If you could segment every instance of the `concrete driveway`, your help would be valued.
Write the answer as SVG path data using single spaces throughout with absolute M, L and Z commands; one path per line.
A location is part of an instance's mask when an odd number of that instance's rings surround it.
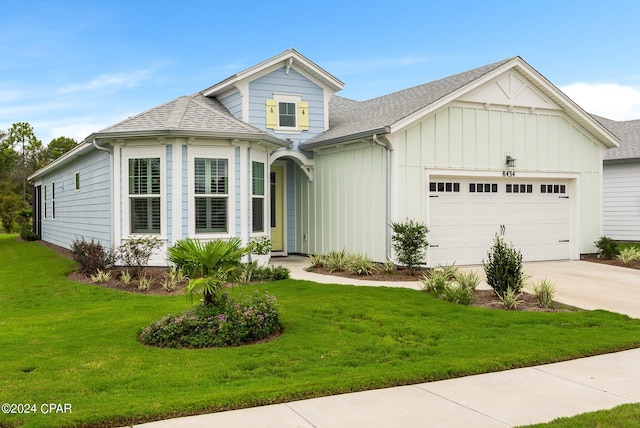
M 547 278 L 555 283 L 557 301 L 585 309 L 603 309 L 628 315 L 635 318 L 640 318 L 640 270 L 619 267 L 584 261 L 557 261 L 555 262 L 546 262 L 524 263 L 524 273 L 531 276 L 531 281 L 537 281 Z

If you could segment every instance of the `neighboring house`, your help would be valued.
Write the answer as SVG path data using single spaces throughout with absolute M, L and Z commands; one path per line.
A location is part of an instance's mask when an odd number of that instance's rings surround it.
M 239 236 L 246 242 L 257 236 L 271 236 L 275 253 L 325 254 L 333 250 L 365 253 L 378 262 L 392 256 L 389 223 L 414 218 L 430 227 L 427 263 L 476 264 L 485 258 L 496 232 L 522 250 L 525 260 L 573 259 L 594 251 L 593 242 L 601 235 L 602 161 L 606 149 L 618 146 L 618 139 L 518 56 L 361 103 L 334 95 L 344 84 L 295 50 L 288 50 L 194 95 L 176 99 L 89 136 L 79 147 L 29 177 L 34 182 L 35 226 L 42 239 L 67 248 L 76 237 L 94 238 L 114 247 L 131 236 L 153 234 L 166 244 L 154 261 L 162 265 L 167 247 L 188 236 L 211 239 Z
M 624 121 L 619 122 L 599 117 L 595 117 L 621 139 L 620 147 L 607 151 L 604 158 L 603 191 L 603 234 L 615 240 L 640 241 L 640 120 Z

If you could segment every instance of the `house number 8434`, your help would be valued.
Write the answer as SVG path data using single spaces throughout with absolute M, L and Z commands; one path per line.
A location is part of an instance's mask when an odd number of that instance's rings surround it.
M 516 176 L 515 171 L 511 171 L 503 170 L 502 172 L 502 176 L 505 177 L 514 177 Z

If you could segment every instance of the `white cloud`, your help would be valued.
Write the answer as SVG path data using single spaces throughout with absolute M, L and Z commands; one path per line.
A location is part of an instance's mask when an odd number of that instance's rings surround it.
M 636 86 L 627 86 L 614 83 L 594 83 L 576 82 L 571 84 L 558 87 L 586 111 L 609 119 L 621 121 L 625 120 L 640 119 L 640 87 Z
M 143 70 L 139 70 L 129 73 L 124 73 L 104 74 L 100 75 L 88 82 L 72 85 L 62 88 L 57 92 L 60 94 L 66 94 L 78 92 L 101 90 L 106 88 L 121 87 L 131 87 L 136 86 L 142 81 L 148 79 L 151 74 L 151 69 L 147 69 Z

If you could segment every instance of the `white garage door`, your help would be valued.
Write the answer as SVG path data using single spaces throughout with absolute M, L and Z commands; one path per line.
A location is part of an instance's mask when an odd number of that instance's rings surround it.
M 431 177 L 429 188 L 430 231 L 428 237 L 430 246 L 428 255 L 431 266 L 454 262 L 459 265 L 480 264 L 485 259 L 496 234 L 501 235 L 505 241 L 521 251 L 525 261 L 557 260 L 570 258 L 570 203 L 569 184 L 567 180 L 552 180 L 507 178 L 500 180 L 481 178 L 471 178 Z

